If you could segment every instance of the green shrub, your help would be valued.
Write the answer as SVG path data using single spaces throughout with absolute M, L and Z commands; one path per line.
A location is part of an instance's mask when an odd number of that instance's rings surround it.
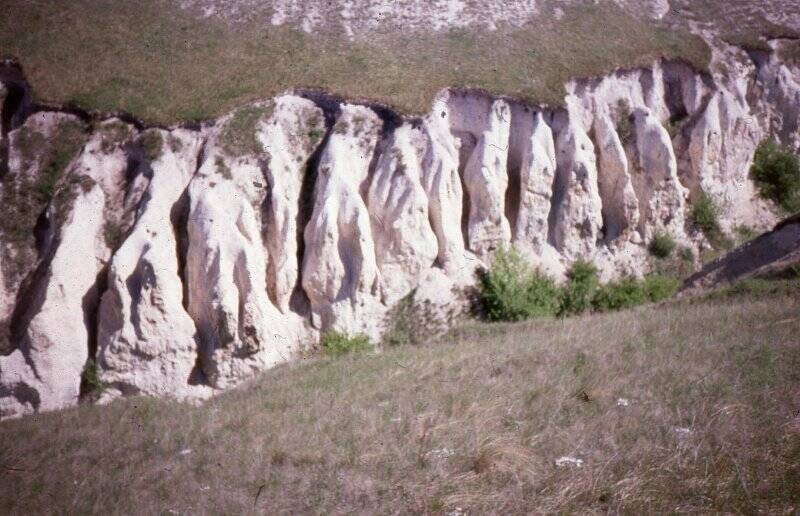
M 611 282 L 599 288 L 593 300 L 593 308 L 598 311 L 611 311 L 624 309 L 651 302 L 657 302 L 672 296 L 680 286 L 680 282 L 676 279 L 661 275 L 651 275 L 641 280 L 633 277 L 626 277 L 617 281 Z
M 513 248 L 507 251 L 502 248 L 496 252 L 491 268 L 482 275 L 479 286 L 479 297 L 489 320 L 498 321 L 517 321 L 539 316 L 555 315 L 558 308 L 559 290 L 552 278 L 532 269 L 522 256 Z
M 681 282 L 676 278 L 660 275 L 652 275 L 646 277 L 643 281 L 643 287 L 647 297 L 650 302 L 658 302 L 673 296 L 680 286 Z
M 717 248 L 726 247 L 730 247 L 731 243 L 725 236 L 722 231 L 719 222 L 722 210 L 711 197 L 706 194 L 702 193 L 692 202 L 689 217 L 692 224 L 698 229 L 702 231 L 713 247 Z
M 102 381 L 98 367 L 95 361 L 90 358 L 85 365 L 81 375 L 82 385 L 82 389 L 84 393 L 92 395 L 98 395 L 106 389 L 106 384 Z
M 651 241 L 648 247 L 650 254 L 658 258 L 663 259 L 669 257 L 676 247 L 676 243 L 672 237 L 665 233 L 657 233 Z
M 562 287 L 560 306 L 558 312 L 559 315 L 563 316 L 582 313 L 591 309 L 593 299 L 599 286 L 599 281 L 597 268 L 592 264 L 583 260 L 578 260 L 572 266 L 567 276 L 568 282 Z
M 610 282 L 600 287 L 593 299 L 593 308 L 597 311 L 611 311 L 624 309 L 646 303 L 649 299 L 641 281 L 632 277 L 626 277 L 619 280 Z
M 320 345 L 324 352 L 333 356 L 340 356 L 349 353 L 367 351 L 372 349 L 372 345 L 367 336 L 361 334 L 350 336 L 344 333 L 333 331 L 329 331 L 322 334 L 320 338 Z
M 789 149 L 778 145 L 773 140 L 765 140 L 758 146 L 750 172 L 751 179 L 755 182 L 761 196 L 772 201 L 781 208 L 788 212 L 800 211 L 800 158 Z

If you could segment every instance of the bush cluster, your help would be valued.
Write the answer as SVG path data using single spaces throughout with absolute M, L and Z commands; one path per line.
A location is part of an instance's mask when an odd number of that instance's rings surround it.
M 789 149 L 781 146 L 770 140 L 765 140 L 759 146 L 756 151 L 753 164 L 750 171 L 750 176 L 755 183 L 761 196 L 772 201 L 785 211 L 791 213 L 800 211 L 800 158 Z
M 592 311 L 600 312 L 624 309 L 650 302 L 656 302 L 671 296 L 679 286 L 679 281 L 665 276 L 655 275 L 641 279 L 627 277 L 601 286 L 596 267 L 590 263 L 580 260 L 575 262 L 568 273 L 566 283 L 560 287 L 549 277 L 540 272 L 532 270 L 516 250 L 512 249 L 508 251 L 502 249 L 497 252 L 493 265 L 481 278 L 479 296 L 488 319 L 495 321 L 515 321 L 544 316 L 570 316 Z

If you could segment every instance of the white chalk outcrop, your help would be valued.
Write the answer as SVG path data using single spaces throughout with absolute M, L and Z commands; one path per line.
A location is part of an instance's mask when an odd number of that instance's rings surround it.
M 27 301 L 24 332 L 20 337 L 17 348 L 8 356 L 0 357 L 0 409 L 4 416 L 63 408 L 76 404 L 80 393 L 81 374 L 87 361 L 96 322 L 94 317 L 100 293 L 97 279 L 112 254 L 106 235 L 110 224 L 122 233 L 148 181 L 140 167 L 130 163 L 124 149 L 132 134 L 132 128 L 114 119 L 101 125 L 84 148 L 80 156 L 69 167 L 69 173 L 78 179 L 67 186 L 71 190 L 61 194 L 75 196 L 63 210 L 67 211 L 55 242 L 55 249 L 42 279 L 32 290 Z
M 383 122 L 374 111 L 362 106 L 344 104 L 320 158 L 317 174 L 312 215 L 305 231 L 305 253 L 302 265 L 302 285 L 311 303 L 311 320 L 314 327 L 320 329 L 333 329 L 350 333 L 363 332 L 376 336 L 380 331 L 374 322 L 383 312 L 380 288 L 381 284 L 372 234 L 370 215 L 361 189 L 368 182 L 370 162 L 382 131 Z
M 183 130 L 172 131 L 153 130 L 164 143 L 162 153 L 157 159 L 149 163 L 151 178 L 131 233 L 114 255 L 109 267 L 106 291 L 102 298 L 98 314 L 97 345 L 97 362 L 108 389 L 107 395 L 128 394 L 170 395 L 180 398 L 210 395 L 208 387 L 192 385 L 191 376 L 196 360 L 199 342 L 195 325 L 183 305 L 184 287 L 179 271 L 178 244 L 174 223 L 185 203 L 184 193 L 194 173 L 201 140 L 197 134 Z
M 6 417 L 77 404 L 83 368 L 94 359 L 107 397 L 136 393 L 199 399 L 236 384 L 314 344 L 320 333 L 331 329 L 380 339 L 395 306 L 411 299 L 445 324 L 468 301 L 463 289 L 475 284 L 475 270 L 490 263 L 494 250 L 514 244 L 535 265 L 561 278 L 577 258 L 597 263 L 604 278 L 648 272 L 648 244 L 655 235 L 668 232 L 680 245 L 697 249 L 704 237 L 688 221 L 691 202 L 704 193 L 723 206 L 723 229 L 739 224 L 767 226 L 776 221 L 772 209 L 758 198 L 747 174 L 758 142 L 771 133 L 787 144 L 800 143 L 800 73 L 767 53 L 725 75 L 700 74 L 679 63 L 657 62 L 650 68 L 618 71 L 604 77 L 569 82 L 564 108 L 537 107 L 476 92 L 442 91 L 424 119 L 403 118 L 383 108 L 347 103 L 318 93 L 290 94 L 252 104 L 203 127 L 140 130 L 113 119 L 94 128 L 83 150 L 67 169 L 72 197 L 56 197 L 38 216 L 36 236 L 28 239 L 31 261 L 14 276 L 5 260 L 1 265 L 0 316 L 14 349 L 0 360 L 0 415 Z M 17 174 L 2 184 L 4 196 L 43 168 L 37 160 L 22 160 L 18 133 L 10 131 L 8 166 Z M 39 112 L 23 122 L 46 135 L 59 114 Z M 16 246 L 9 235 L 0 233 L 0 246 Z M 153 133 L 163 144 L 155 150 Z

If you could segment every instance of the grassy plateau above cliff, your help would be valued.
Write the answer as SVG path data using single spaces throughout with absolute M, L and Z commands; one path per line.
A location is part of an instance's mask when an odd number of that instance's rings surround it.
M 699 37 L 637 17 L 612 3 L 576 2 L 557 7 L 544 3 L 539 14 L 520 26 L 502 25 L 495 30 L 452 27 L 436 31 L 410 27 L 370 33 L 362 37 L 348 37 L 334 25 L 307 33 L 289 24 L 274 25 L 260 18 L 234 22 L 221 17 L 203 16 L 194 8 L 181 9 L 174 1 L 158 0 L 123 2 L 108 0 L 36 0 L 5 0 L 0 21 L 0 53 L 18 57 L 40 99 L 106 111 L 123 110 L 152 123 L 163 123 L 210 118 L 253 98 L 270 96 L 290 88 L 319 88 L 350 98 L 382 101 L 405 113 L 426 113 L 435 94 L 444 87 L 474 87 L 531 101 L 557 104 L 563 99 L 563 83 L 571 77 L 601 74 L 619 66 L 645 65 L 660 56 L 682 59 L 701 69 L 708 65 L 709 50 Z

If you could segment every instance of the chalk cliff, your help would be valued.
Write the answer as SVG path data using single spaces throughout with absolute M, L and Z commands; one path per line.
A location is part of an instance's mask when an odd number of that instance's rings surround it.
M 757 144 L 771 134 L 787 144 L 800 145 L 800 70 L 779 61 L 775 54 L 732 51 L 737 60 L 725 73 L 699 73 L 680 63 L 659 61 L 644 69 L 620 70 L 603 77 L 570 81 L 563 107 L 533 106 L 472 91 L 442 91 L 425 118 L 406 118 L 381 106 L 354 104 L 315 92 L 294 91 L 243 107 L 218 120 L 192 126 L 150 129 L 122 116 L 106 118 L 36 105 L 19 71 L 0 74 L 2 175 L 0 237 L 0 418 L 76 405 L 80 397 L 82 372 L 90 361 L 107 387 L 104 399 L 135 393 L 200 400 L 294 356 L 315 343 L 320 332 L 332 329 L 380 338 L 389 309 L 410 294 L 434 310 L 448 311 L 499 247 L 517 246 L 536 265 L 561 278 L 575 259 L 593 260 L 604 278 L 648 272 L 647 244 L 658 233 L 668 233 L 683 246 L 697 249 L 705 239 L 688 221 L 689 204 L 700 194 L 710 195 L 723 208 L 722 225 L 772 226 L 777 217 L 759 197 L 747 175 Z M 72 146 L 59 145 L 68 132 Z

